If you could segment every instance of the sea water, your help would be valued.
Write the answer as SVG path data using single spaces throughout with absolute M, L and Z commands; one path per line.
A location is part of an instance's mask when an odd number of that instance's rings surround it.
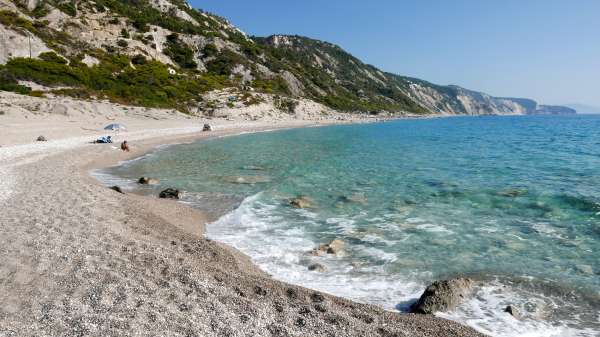
M 186 190 L 184 201 L 202 209 L 217 219 L 207 227 L 207 236 L 238 248 L 274 278 L 394 310 L 406 311 L 431 281 L 465 275 L 479 281 L 474 296 L 456 310 L 436 314 L 468 325 L 493 336 L 600 336 L 600 116 L 525 116 L 503 117 L 486 116 L 394 121 L 384 123 L 307 128 L 227 137 L 167 147 L 103 172 L 105 181 L 131 182 L 143 175 L 160 179 L 161 185 L 136 189 L 153 195 L 162 188 L 175 187 Z M 344 256 L 313 256 L 310 250 L 338 238 L 346 243 Z M 300 195 L 310 199 L 312 206 L 303 210 L 289 206 L 289 200 Z M 307 267 L 315 262 L 327 267 L 325 272 L 308 271 Z M 509 305 L 517 308 L 521 317 L 516 318 L 503 311 Z

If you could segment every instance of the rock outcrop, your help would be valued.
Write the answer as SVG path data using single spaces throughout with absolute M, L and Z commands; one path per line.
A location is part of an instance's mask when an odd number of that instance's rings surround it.
M 410 313 L 427 314 L 433 314 L 436 312 L 450 311 L 454 309 L 471 294 L 474 284 L 473 280 L 466 278 L 457 278 L 447 280 L 437 281 L 427 287 L 425 291 L 416 303 L 411 306 Z

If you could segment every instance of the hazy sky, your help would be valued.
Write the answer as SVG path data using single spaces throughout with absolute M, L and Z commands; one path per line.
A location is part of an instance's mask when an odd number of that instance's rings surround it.
M 250 35 L 297 34 L 336 43 L 365 62 L 394 73 L 421 78 L 439 84 L 455 84 L 471 89 L 483 91 L 496 96 L 529 97 L 548 104 L 582 103 L 600 106 L 600 0 L 456 0 L 452 1 L 440 0 L 370 0 L 366 1 L 352 0 L 190 0 L 193 6 L 225 17 Z

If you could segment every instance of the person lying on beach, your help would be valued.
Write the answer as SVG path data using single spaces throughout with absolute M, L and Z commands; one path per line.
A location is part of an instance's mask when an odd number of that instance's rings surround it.
M 101 137 L 98 139 L 93 142 L 95 143 L 111 143 L 113 142 L 111 136 L 107 136 L 105 137 Z
M 121 150 L 129 152 L 130 151 L 127 141 L 123 141 L 121 144 Z

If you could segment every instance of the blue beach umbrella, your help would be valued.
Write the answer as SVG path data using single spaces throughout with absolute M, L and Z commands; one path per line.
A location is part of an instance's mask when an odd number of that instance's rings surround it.
M 126 126 L 116 123 L 112 123 L 114 124 L 110 124 L 105 127 L 104 130 L 118 131 L 127 130 Z

